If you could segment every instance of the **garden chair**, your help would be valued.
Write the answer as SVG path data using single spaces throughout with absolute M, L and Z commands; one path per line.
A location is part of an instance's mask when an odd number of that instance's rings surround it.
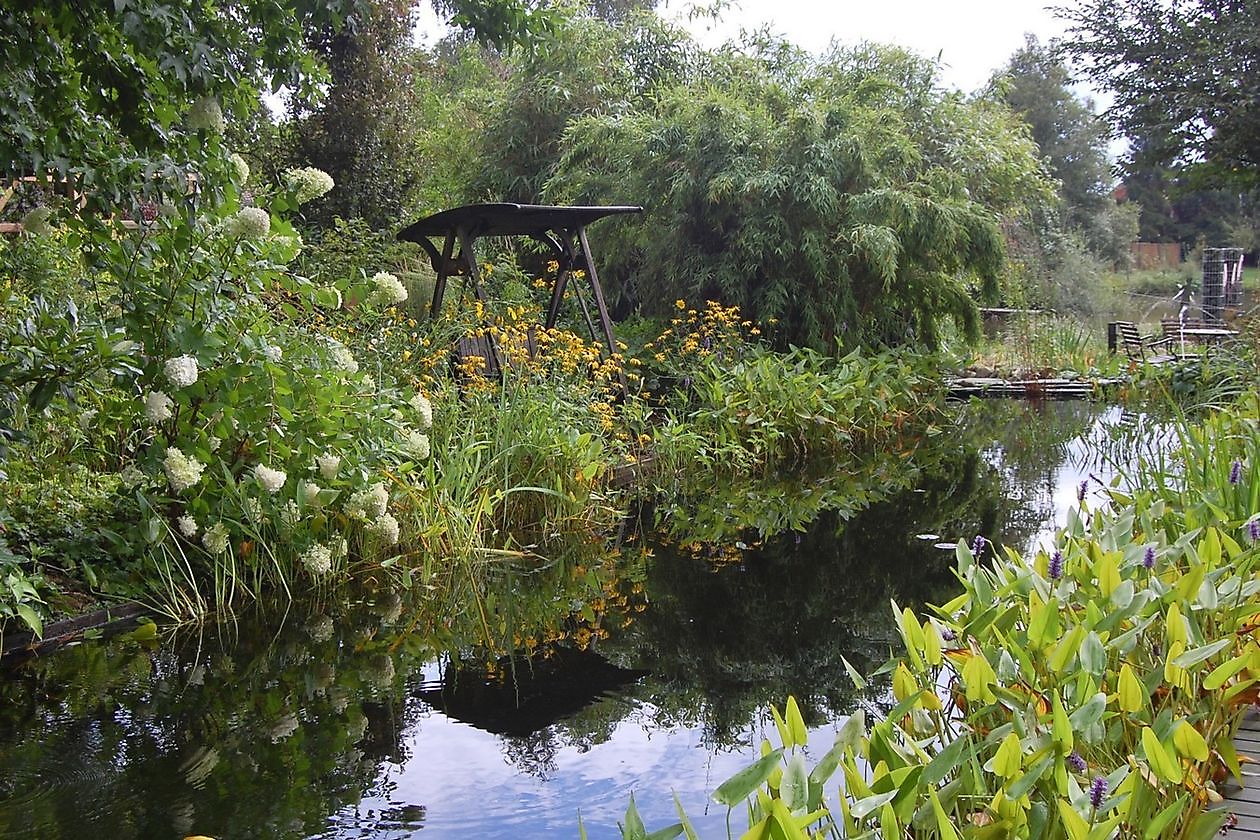
M 1117 342 L 1132 362 L 1159 365 L 1177 360 L 1178 356 L 1171 351 L 1172 339 L 1166 336 L 1142 336 L 1135 323 L 1126 321 L 1115 322 Z

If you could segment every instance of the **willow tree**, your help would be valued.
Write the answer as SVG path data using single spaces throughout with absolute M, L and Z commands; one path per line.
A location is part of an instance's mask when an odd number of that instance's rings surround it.
M 591 115 L 569 123 L 562 160 L 548 190 L 554 199 L 643 203 L 647 210 L 641 221 L 600 233 L 609 284 L 622 303 L 649 314 L 664 312 L 678 297 L 722 299 L 762 322 L 778 319 L 780 340 L 827 350 L 867 343 L 935 345 L 942 320 L 951 320 L 969 335 L 976 333 L 977 300 L 995 296 L 1004 258 L 1000 219 L 1025 193 L 1046 187 L 1032 143 L 1009 113 L 986 114 L 994 105 L 969 102 L 938 89 L 933 65 L 896 50 L 863 47 L 812 59 L 776 41 L 717 56 L 705 82 L 675 86 L 631 113 Z

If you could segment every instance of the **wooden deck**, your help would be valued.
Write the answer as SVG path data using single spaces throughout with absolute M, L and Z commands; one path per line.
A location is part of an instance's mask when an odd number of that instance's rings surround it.
M 1221 807 L 1232 812 L 1238 823 L 1227 833 L 1228 837 L 1260 839 L 1260 764 L 1243 763 L 1242 767 L 1244 772 L 1244 786 L 1240 787 L 1232 781 L 1225 786 L 1224 791 L 1226 798 Z M 1240 756 L 1248 755 L 1260 762 L 1260 717 L 1254 707 L 1243 722 L 1235 739 L 1235 745 Z

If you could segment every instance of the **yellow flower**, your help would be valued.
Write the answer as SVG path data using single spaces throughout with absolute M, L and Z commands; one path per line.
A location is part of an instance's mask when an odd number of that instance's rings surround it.
M 677 309 L 682 310 L 686 310 L 686 302 L 682 299 L 677 299 L 674 304 Z

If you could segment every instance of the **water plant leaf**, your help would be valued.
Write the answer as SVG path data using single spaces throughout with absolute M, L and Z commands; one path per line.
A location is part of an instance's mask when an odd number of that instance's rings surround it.
M 804 756 L 798 752 L 789 759 L 779 788 L 780 796 L 790 811 L 795 812 L 805 809 L 807 805 L 809 792 L 808 777 Z
M 674 798 L 675 808 L 680 820 L 679 824 L 688 840 L 699 840 L 699 836 L 689 818 L 677 794 L 678 793 L 674 793 L 673 798 Z
M 959 836 L 948 816 L 934 788 L 929 790 L 929 796 L 941 840 L 959 840 Z
M 681 823 L 676 823 L 666 827 L 652 832 L 646 835 L 645 840 L 672 840 L 685 832 Z
M 1071 804 L 1066 799 L 1058 799 L 1057 803 L 1063 825 L 1067 832 L 1070 840 L 1085 840 L 1089 833 L 1089 826 Z
M 1123 663 L 1118 680 L 1118 704 L 1122 711 L 1131 713 L 1141 710 L 1145 705 L 1147 694 L 1141 682 L 1137 679 L 1128 663 Z
M 1178 667 L 1189 668 L 1215 655 L 1233 644 L 1233 638 L 1226 637 L 1211 643 L 1188 650 L 1176 657 L 1173 661 Z
M 996 675 L 985 656 L 981 654 L 972 654 L 967 659 L 962 670 L 962 675 L 966 697 L 968 701 L 990 703 L 994 702 L 996 698 L 992 688 L 996 681 Z
M 1202 685 L 1205 690 L 1214 691 L 1220 688 L 1230 679 L 1240 672 L 1247 665 L 1248 657 L 1244 655 L 1240 655 L 1228 660 L 1215 668 L 1204 678 Z
M 1049 659 L 1048 665 L 1054 673 L 1061 674 L 1065 671 L 1068 664 L 1076 655 L 1084 636 L 1085 628 L 1078 624 L 1073 626 L 1066 636 L 1056 645 Z
M 886 804 L 891 802 L 897 795 L 899 791 L 895 787 L 892 790 L 864 797 L 853 803 L 850 810 L 855 819 L 861 820 Z
M 1155 774 L 1160 778 L 1173 783 L 1180 783 L 1183 777 L 1182 769 L 1178 761 L 1170 757 L 1151 727 L 1143 727 L 1141 734 L 1142 747 L 1148 763 Z
M 631 793 L 625 817 L 625 822 L 622 831 L 623 840 L 646 840 L 647 834 L 646 829 L 637 810 L 633 794 Z
M 842 663 L 855 687 L 861 690 L 867 686 L 867 682 L 845 657 L 841 656 Z
M 1176 749 L 1182 756 L 1200 761 L 1207 761 L 1209 757 L 1208 747 L 1204 739 L 1194 726 L 1184 720 L 1173 730 L 1173 742 Z
M 1080 649 L 1080 659 L 1082 668 L 1092 675 L 1097 676 L 1101 675 L 1106 665 L 1106 654 L 1101 640 L 1097 633 L 1091 630 L 1086 635 Z
M 795 745 L 806 745 L 808 740 L 808 732 L 798 704 L 794 696 L 789 695 L 787 702 L 785 714 L 787 724 Z
M 1046 756 L 1037 762 L 1025 773 L 1009 785 L 1004 792 L 1007 799 L 1018 800 L 1031 790 L 1049 768 L 1054 764 L 1055 756 Z
M 765 781 L 766 781 L 777 767 L 783 754 L 783 749 L 775 749 L 763 756 L 755 762 L 739 771 L 720 785 L 711 796 L 714 800 L 729 807 L 733 807 L 742 802 Z
M 1069 716 L 1069 721 L 1073 730 L 1077 732 L 1083 731 L 1098 723 L 1105 711 L 1107 703 L 1107 694 L 1099 692 L 1094 694 L 1079 708 Z
M 1022 747 L 1019 736 L 1015 732 L 1011 732 L 1004 738 L 994 756 L 986 765 L 987 770 L 1005 779 L 1009 780 L 1019 773 L 1022 765 Z
M 923 770 L 922 779 L 924 784 L 934 786 L 953 770 L 957 769 L 961 756 L 970 744 L 970 738 L 966 735 L 960 735 L 950 742 L 946 747 L 936 754 Z

